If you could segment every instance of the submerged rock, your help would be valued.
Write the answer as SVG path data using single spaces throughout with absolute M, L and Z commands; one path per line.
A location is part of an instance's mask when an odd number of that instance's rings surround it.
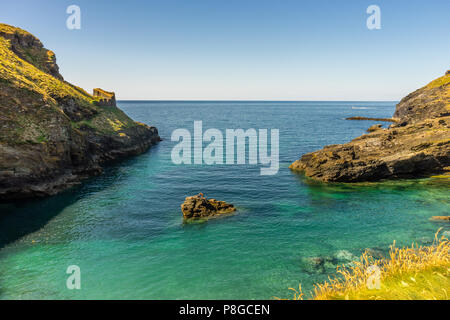
M 326 274 L 332 272 L 336 269 L 338 262 L 335 257 L 330 256 L 326 256 L 320 257 L 307 257 L 302 259 L 301 264 L 302 270 L 307 273 L 312 274 Z
M 419 237 L 421 238 L 417 239 L 417 243 L 420 245 L 424 245 L 429 246 L 433 244 L 434 238 L 430 237 Z
M 382 259 L 386 257 L 387 255 L 387 254 L 383 252 L 384 251 L 378 248 L 367 248 L 365 251 L 368 255 L 376 259 Z
M 339 250 L 336 254 L 335 256 L 338 261 L 347 262 L 349 262 L 354 261 L 358 259 L 355 255 L 350 252 L 346 250 Z
M 413 178 L 432 175 L 445 172 L 450 164 L 450 74 L 446 74 L 404 98 L 397 106 L 394 116 L 396 122 L 387 129 L 381 130 L 371 127 L 374 131 L 359 137 L 346 144 L 326 146 L 321 150 L 303 155 L 300 159 L 291 164 L 290 169 L 294 171 L 299 171 L 312 178 L 327 182 L 350 182 L 377 181 L 382 179 Z
M 184 219 L 197 219 L 208 218 L 220 215 L 228 214 L 236 211 L 236 208 L 231 204 L 213 199 L 208 199 L 201 193 L 195 196 L 186 197 L 185 202 L 181 205 L 181 209 L 183 214 Z
M 326 256 L 306 257 L 301 259 L 301 266 L 303 271 L 312 274 L 316 273 L 323 274 L 328 274 L 336 270 L 337 266 L 341 265 L 352 266 L 354 261 L 360 260 L 359 258 L 350 252 L 346 250 L 339 250 L 334 254 L 330 256 Z

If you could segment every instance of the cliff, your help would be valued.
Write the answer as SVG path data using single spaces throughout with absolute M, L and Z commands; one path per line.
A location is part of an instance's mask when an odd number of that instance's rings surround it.
M 101 97 L 90 95 L 82 89 L 64 81 L 59 72 L 54 53 L 44 48 L 38 39 L 26 31 L 0 23 L 0 200 L 18 199 L 39 196 L 52 195 L 71 186 L 84 178 L 101 172 L 103 164 L 111 160 L 141 153 L 160 140 L 157 129 L 132 120 L 115 105 L 115 98 L 104 105 Z
M 422 177 L 450 171 L 450 75 L 448 71 L 445 75 L 435 80 L 405 97 L 397 106 L 393 120 L 396 122 L 387 129 L 373 126 L 370 133 L 359 137 L 346 144 L 326 146 L 321 150 L 304 155 L 290 166 L 291 170 L 302 172 L 307 176 L 319 180 L 329 182 L 350 182 L 373 181 L 385 179 L 408 178 Z

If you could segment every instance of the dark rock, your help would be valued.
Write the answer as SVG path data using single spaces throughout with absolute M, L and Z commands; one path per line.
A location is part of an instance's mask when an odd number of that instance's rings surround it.
M 321 274 L 328 274 L 335 271 L 339 265 L 352 266 L 355 261 L 360 259 L 347 250 L 338 250 L 334 255 L 329 256 L 306 257 L 301 260 L 301 264 L 302 270 L 308 273 L 312 274 L 316 273 Z
M 413 178 L 432 175 L 444 172 L 446 167 L 450 166 L 450 130 L 442 126 L 450 122 L 450 114 L 443 116 L 450 108 L 450 75 L 446 75 L 434 81 L 404 98 L 397 106 L 394 118 L 399 122 L 392 124 L 386 131 L 371 127 L 374 131 L 357 138 L 347 144 L 326 146 L 321 150 L 304 155 L 290 166 L 290 170 L 302 172 L 308 177 L 327 182 L 349 182 L 376 181 L 384 179 Z
M 350 252 L 346 250 L 340 250 L 335 254 L 335 258 L 336 258 L 338 262 L 344 262 L 344 263 L 353 261 L 358 260 L 358 256 L 357 258 L 355 255 Z
M 356 116 L 354 117 L 349 117 L 345 119 L 348 120 L 362 120 L 379 121 L 391 122 L 396 123 L 397 121 L 398 120 L 391 118 L 374 118 L 368 117 Z
M 334 271 L 337 265 L 337 260 L 333 257 L 326 256 L 324 257 L 307 257 L 302 259 L 301 266 L 302 270 L 307 273 L 312 274 L 326 274 Z
M 401 121 L 405 121 L 409 124 L 420 122 L 425 120 L 443 116 L 449 112 L 450 92 L 450 74 L 446 73 L 446 75 L 435 80 L 423 87 L 411 93 L 401 100 L 397 106 L 394 114 L 394 118 L 398 118 Z
M 208 218 L 212 217 L 232 213 L 237 209 L 231 204 L 213 199 L 208 199 L 201 193 L 195 196 L 186 197 L 185 202 L 181 205 L 181 209 L 183 214 L 184 219 L 197 219 Z
M 450 221 L 450 216 L 433 216 L 431 219 L 431 220 L 436 221 Z
M 382 125 L 381 124 L 377 124 L 375 125 L 374 125 L 368 128 L 367 132 L 374 132 L 378 130 L 382 129 Z

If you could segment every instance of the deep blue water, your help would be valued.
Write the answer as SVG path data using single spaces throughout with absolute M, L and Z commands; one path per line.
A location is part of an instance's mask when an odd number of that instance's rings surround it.
M 287 166 L 302 155 L 329 144 L 342 143 L 363 134 L 368 127 L 378 122 L 343 120 L 350 116 L 391 117 L 396 105 L 392 102 L 142 102 L 121 101 L 118 106 L 134 119 L 157 127 L 164 141 L 143 155 L 108 166 L 104 174 L 62 194 L 46 199 L 0 206 L 0 298 L 46 299 L 50 298 L 129 299 L 267 299 L 274 297 L 290 297 L 289 287 L 297 287 L 300 282 L 307 293 L 315 282 L 325 280 L 334 267 L 315 271 L 307 262 L 308 257 L 321 256 L 358 255 L 366 248 L 376 248 L 383 253 L 395 239 L 399 245 L 408 245 L 415 241 L 428 244 L 439 227 L 448 228 L 447 224 L 429 221 L 430 216 L 448 214 L 450 210 L 449 179 L 429 179 L 354 185 L 316 183 L 290 171 Z M 194 120 L 203 120 L 203 129 L 280 129 L 280 169 L 276 176 L 260 176 L 260 165 L 174 165 L 171 160 L 171 150 L 176 143 L 170 140 L 173 130 L 184 127 L 192 132 Z M 183 224 L 180 206 L 185 197 L 199 193 L 232 203 L 239 208 L 235 215 L 196 224 Z M 66 267 L 77 264 L 81 269 L 82 290 L 66 289 Z

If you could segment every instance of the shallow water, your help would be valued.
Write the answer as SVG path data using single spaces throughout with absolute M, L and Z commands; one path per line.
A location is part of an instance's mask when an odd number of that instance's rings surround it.
M 135 119 L 157 127 L 164 141 L 144 155 L 110 165 L 104 174 L 60 195 L 42 200 L 0 205 L 0 298 L 38 299 L 63 298 L 88 299 L 269 299 L 273 297 L 290 297 L 289 287 L 297 287 L 300 282 L 308 292 L 314 282 L 324 280 L 333 269 L 313 270 L 305 262 L 308 257 L 335 255 L 343 249 L 357 256 L 366 248 L 387 249 L 395 239 L 398 245 L 430 242 L 439 227 L 448 232 L 448 224 L 428 220 L 432 215 L 448 215 L 450 210 L 449 179 L 427 179 L 357 185 L 325 184 L 314 182 L 290 171 L 287 166 L 303 154 L 317 149 L 327 144 L 342 143 L 363 134 L 373 121 L 345 121 L 348 116 L 390 117 L 396 104 L 388 102 L 122 102 L 118 105 Z M 260 166 L 250 165 L 174 165 L 169 154 L 176 143 L 170 141 L 172 130 L 186 128 L 193 132 L 193 120 L 203 120 L 203 129 L 266 128 L 280 130 L 280 170 L 276 176 L 260 176 Z M 199 192 L 235 204 L 239 209 L 235 215 L 198 224 L 183 224 L 180 207 L 185 197 Z M 81 268 L 82 290 L 66 289 L 66 270 L 69 265 L 77 265 Z

